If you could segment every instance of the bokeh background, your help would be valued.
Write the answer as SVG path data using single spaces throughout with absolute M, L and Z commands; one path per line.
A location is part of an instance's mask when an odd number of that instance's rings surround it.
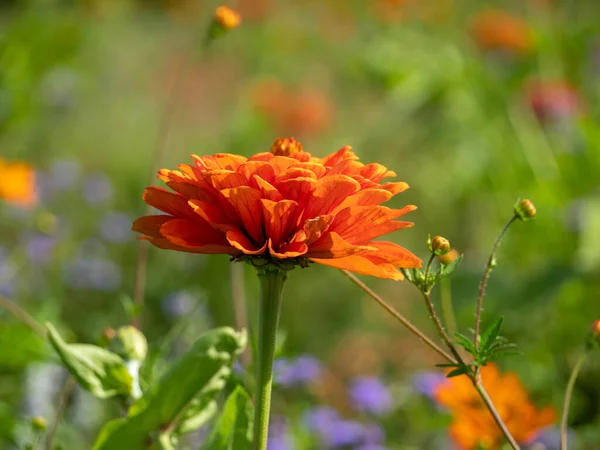
M 214 326 L 240 324 L 232 303 L 231 265 L 227 257 L 179 254 L 150 248 L 142 313 L 132 303 L 139 243 L 130 229 L 132 221 L 146 210 L 140 196 L 156 170 L 156 150 L 165 122 L 170 122 L 159 166 L 171 168 L 189 160 L 189 154 L 236 153 L 248 156 L 269 149 L 274 138 L 294 135 L 310 153 L 323 157 L 349 143 L 364 162 L 378 161 L 396 171 L 412 188 L 394 199 L 390 206 L 419 205 L 410 218 L 416 225 L 391 237 L 425 259 L 427 234 L 443 234 L 465 258 L 450 284 L 460 330 L 470 332 L 478 284 L 491 244 L 520 196 L 533 199 L 539 213 L 535 221 L 514 224 L 501 248 L 485 301 L 484 324 L 504 314 L 506 335 L 524 354 L 501 362 L 502 369 L 517 371 L 536 405 L 561 407 L 565 384 L 593 320 L 600 316 L 600 7 L 595 1 L 525 0 L 485 2 L 452 0 L 330 0 L 326 1 L 240 0 L 229 4 L 242 12 L 243 24 L 203 52 L 202 43 L 215 4 L 192 0 L 4 0 L 0 9 L 0 159 L 25 162 L 35 170 L 39 198 L 27 207 L 0 201 L 0 291 L 41 321 L 53 321 L 71 341 L 100 343 L 105 329 L 130 323 L 138 313 L 156 360 L 184 350 L 200 332 Z M 281 318 L 281 357 L 293 362 L 300 354 L 307 360 L 306 380 L 281 380 L 273 402 L 280 448 L 321 449 L 306 419 L 318 407 L 331 406 L 350 423 L 376 427 L 381 449 L 452 449 L 447 437 L 448 416 L 417 389 L 414 376 L 433 369 L 438 358 L 336 270 L 313 266 L 290 273 Z M 65 374 L 47 344 L 3 310 L 0 314 L 0 448 L 21 448 L 31 416 L 53 417 Z M 600 450 L 600 354 L 595 353 L 583 370 L 575 389 L 570 421 L 575 449 Z M 69 401 L 55 441 L 65 449 L 89 449 L 102 423 L 120 414 L 116 404 L 100 401 L 77 389 Z M 367 279 L 368 284 L 433 336 L 434 331 L 416 288 L 407 283 Z M 366 376 L 374 383 L 369 392 L 388 406 L 376 414 L 360 412 L 348 391 Z M 250 327 L 254 323 L 257 286 L 252 267 L 243 270 Z

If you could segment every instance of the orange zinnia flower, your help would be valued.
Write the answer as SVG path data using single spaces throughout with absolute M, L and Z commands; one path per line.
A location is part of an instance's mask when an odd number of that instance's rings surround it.
M 0 157 L 0 199 L 4 200 L 9 203 L 27 207 L 33 205 L 37 200 L 37 192 L 35 180 L 35 174 L 32 168 L 27 164 L 23 162 L 6 162 Z
M 168 214 L 140 217 L 132 227 L 157 247 L 181 251 L 212 254 L 227 254 L 237 259 L 258 258 L 268 262 L 306 265 L 310 261 L 363 274 L 392 279 L 403 279 L 398 267 L 409 268 L 421 267 L 421 260 L 398 244 L 372 240 L 398 229 L 409 227 L 412 223 L 394 220 L 416 208 L 411 205 L 398 210 L 379 205 L 409 187 L 405 182 L 381 182 L 396 174 L 377 163 L 363 165 L 348 146 L 322 159 L 303 151 L 301 144 L 293 139 L 278 139 L 269 152 L 260 153 L 248 158 L 231 154 L 218 154 L 211 156 L 192 156 L 195 164 L 178 166 L 179 170 L 160 169 L 159 176 L 175 193 L 156 187 L 146 188 L 144 202 Z
M 452 437 L 463 449 L 470 450 L 476 449 L 478 445 L 483 445 L 486 450 L 500 449 L 504 441 L 504 437 L 489 412 L 485 407 L 469 379 L 465 375 L 448 379 L 437 388 L 434 395 L 438 402 L 447 407 L 455 418 L 450 427 L 450 433 Z M 489 364 L 481 369 L 483 383 L 502 419 L 517 442 L 525 444 L 531 441 L 541 429 L 555 422 L 556 418 L 556 411 L 550 407 L 539 410 L 530 402 L 527 392 L 516 374 L 508 372 L 502 375 L 494 364 Z
M 487 10 L 476 15 L 473 20 L 471 26 L 471 33 L 476 43 L 482 48 L 486 50 L 504 50 L 514 52 L 519 54 L 526 53 L 532 48 L 533 44 L 532 33 L 528 24 L 521 19 L 501 10 Z

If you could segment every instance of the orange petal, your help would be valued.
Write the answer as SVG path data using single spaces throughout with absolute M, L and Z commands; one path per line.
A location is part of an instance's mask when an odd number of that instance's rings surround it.
M 403 182 L 391 182 L 389 183 L 385 183 L 380 186 L 382 190 L 383 189 L 387 190 L 393 195 L 395 195 L 404 191 L 408 189 L 409 185 L 407 183 Z
M 136 232 L 141 233 L 150 237 L 155 238 L 159 238 L 163 236 L 160 233 L 160 229 L 162 225 L 169 221 L 173 219 L 173 217 L 168 215 L 150 215 L 141 217 L 134 221 L 132 227 L 132 231 Z
M 304 243 L 298 242 L 293 242 L 289 244 L 285 244 L 276 249 L 272 246 L 272 242 L 269 238 L 268 245 L 269 251 L 272 256 L 280 259 L 293 258 L 301 256 L 306 254 L 308 250 L 308 246 Z
M 385 178 L 391 177 L 395 177 L 396 173 L 387 169 L 386 167 L 378 163 L 371 163 L 366 165 L 360 170 L 360 175 L 375 182 L 378 182 Z
M 327 175 L 317 181 L 314 190 L 305 201 L 306 201 L 303 219 L 305 220 L 328 214 L 344 201 L 344 199 L 358 191 L 361 187 L 356 181 L 349 177 L 344 175 Z
M 265 199 L 261 199 L 266 235 L 276 248 L 283 242 L 287 240 L 294 224 L 292 221 L 295 216 L 294 213 L 298 204 L 290 200 L 284 200 L 277 202 Z
M 393 266 L 405 268 L 422 268 L 422 260 L 406 249 L 392 242 L 378 241 L 374 242 L 369 242 L 364 244 L 376 248 L 376 253 L 365 255 L 368 259 L 377 258 L 385 262 L 392 264 Z
M 235 171 L 240 165 L 246 161 L 245 157 L 238 155 L 221 153 L 209 156 L 203 156 L 191 155 L 199 168 L 203 168 L 207 170 L 215 170 L 224 169 L 230 171 Z
M 396 210 L 381 206 L 353 206 L 340 211 L 331 225 L 331 230 L 336 232 L 351 243 L 359 243 L 373 239 L 395 230 L 413 225 L 408 222 L 393 222 L 394 219 L 403 215 L 415 209 L 415 207 L 411 206 Z
M 161 226 L 160 233 L 170 242 L 178 246 L 192 249 L 197 252 L 211 254 L 236 254 L 237 252 L 228 244 L 223 235 L 217 232 L 207 223 L 196 222 L 186 219 L 173 219 Z
M 260 247 L 251 242 L 249 238 L 239 229 L 232 229 L 234 230 L 227 231 L 225 236 L 227 240 L 231 245 L 245 254 L 252 255 L 261 255 L 265 253 L 267 247 L 267 243 L 265 241 L 264 246 Z
M 239 166 L 237 172 L 242 174 L 246 179 L 246 184 L 250 184 L 254 176 L 257 175 L 266 181 L 270 183 L 275 177 L 275 173 L 273 168 L 268 162 L 262 161 L 249 161 Z
M 268 182 L 258 175 L 254 175 L 252 181 L 251 186 L 261 191 L 263 198 L 268 199 L 274 201 L 278 201 L 283 200 L 283 196 L 272 184 Z
M 334 219 L 334 215 L 325 215 L 316 218 L 307 220 L 304 222 L 303 229 L 296 234 L 292 240 L 306 243 L 309 245 L 318 240 L 328 229 L 331 223 Z
M 302 169 L 304 170 L 308 170 L 312 172 L 316 178 L 320 178 L 324 176 L 327 172 L 327 168 L 323 165 L 318 163 L 312 162 L 302 162 L 304 163 L 295 164 L 290 166 L 289 170 L 296 168 Z
M 378 188 L 366 188 L 368 189 L 363 189 L 348 197 L 333 211 L 337 213 L 345 208 L 352 206 L 373 206 L 381 204 L 392 198 L 392 194 L 386 190 Z
M 220 191 L 224 189 L 228 189 L 246 185 L 246 179 L 243 174 L 227 170 L 213 170 L 203 174 L 203 177 L 206 182 L 217 190 Z
M 187 203 L 187 199 L 180 195 L 172 193 L 162 188 L 152 186 L 145 189 L 143 196 L 143 200 L 149 205 L 174 216 L 181 217 L 181 216 L 193 218 L 194 214 L 191 208 Z
M 236 211 L 242 222 L 246 233 L 253 240 L 255 244 L 260 245 L 266 244 L 266 239 L 263 233 L 263 218 L 261 198 L 261 194 L 259 190 L 247 186 L 243 186 L 235 188 L 222 190 L 222 194 L 228 200 Z
M 353 255 L 364 253 L 375 250 L 375 247 L 361 246 L 356 246 L 347 242 L 334 232 L 328 232 L 319 238 L 316 242 L 309 246 L 309 250 L 307 253 L 307 257 L 314 258 L 342 258 Z
M 322 161 L 323 165 L 330 167 L 332 167 L 336 164 L 346 159 L 356 160 L 359 159 L 351 150 L 352 146 L 345 146 L 336 152 L 323 158 Z
M 293 200 L 303 205 L 307 200 L 309 195 L 317 187 L 317 181 L 311 178 L 304 178 L 289 179 L 275 185 L 275 186 L 286 199 Z
M 199 200 L 190 200 L 188 203 L 195 213 L 214 228 L 222 232 L 224 232 L 232 228 L 239 228 L 243 225 L 235 210 L 229 203 L 225 202 L 220 203 L 217 205 Z
M 403 275 L 397 269 L 390 270 L 387 268 L 382 268 L 359 255 L 354 255 L 343 258 L 327 259 L 309 258 L 314 262 L 327 266 L 345 270 L 360 274 L 396 280 L 403 280 Z

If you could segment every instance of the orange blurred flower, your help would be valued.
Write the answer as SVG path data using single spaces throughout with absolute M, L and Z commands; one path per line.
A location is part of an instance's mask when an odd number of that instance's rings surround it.
M 303 88 L 297 91 L 288 90 L 277 81 L 270 79 L 261 82 L 253 89 L 252 100 L 255 107 L 258 111 L 267 117 L 277 131 L 283 134 L 306 136 L 320 132 L 327 128 L 331 122 L 333 109 L 329 98 L 321 91 Z
M 31 206 L 37 202 L 37 190 L 35 180 L 35 174 L 32 168 L 28 164 L 19 161 L 15 162 L 8 162 L 0 158 L 0 198 L 8 203 L 15 204 L 21 206 Z
M 528 24 L 520 18 L 516 17 L 505 11 L 499 10 L 486 10 L 476 15 L 471 22 L 470 31 L 473 38 L 480 47 L 485 50 L 503 50 L 520 54 L 527 53 L 533 47 L 533 38 L 531 30 Z
M 348 146 L 322 159 L 303 151 L 301 144 L 293 139 L 277 139 L 270 152 L 259 153 L 249 158 L 231 154 L 218 154 L 211 156 L 192 156 L 195 164 L 178 166 L 179 170 L 160 169 L 159 176 L 175 193 L 156 187 L 146 188 L 144 202 L 168 214 L 141 217 L 134 222 L 133 230 L 141 233 L 157 247 L 187 252 L 230 255 L 235 258 L 258 257 L 266 261 L 306 264 L 310 261 L 333 267 L 382 278 L 403 279 L 398 267 L 421 267 L 421 260 L 398 244 L 372 240 L 398 229 L 409 227 L 412 223 L 394 220 L 417 208 L 411 205 L 396 210 L 379 205 L 409 187 L 405 182 L 381 182 L 385 178 L 396 175 L 378 163 L 362 164 Z
M 436 390 L 434 395 L 438 402 L 447 407 L 453 415 L 454 419 L 450 427 L 450 433 L 453 439 L 465 450 L 474 450 L 479 445 L 483 445 L 486 450 L 493 450 L 500 449 L 504 439 L 502 433 L 485 407 L 469 379 L 465 376 L 459 376 L 445 380 Z M 534 438 L 539 430 L 555 422 L 556 418 L 556 411 L 550 407 L 539 410 L 530 402 L 527 392 L 516 374 L 509 372 L 502 375 L 494 364 L 489 364 L 481 369 L 483 383 L 502 419 L 517 442 L 525 444 Z
M 237 27 L 241 22 L 241 18 L 240 14 L 236 11 L 226 6 L 220 6 L 216 8 L 214 15 L 214 19 L 215 23 L 219 25 L 223 30 L 229 30 Z

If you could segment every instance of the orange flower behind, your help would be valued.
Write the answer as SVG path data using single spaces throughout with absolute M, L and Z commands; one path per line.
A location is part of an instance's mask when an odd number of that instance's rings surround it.
M 465 375 L 448 379 L 437 388 L 434 395 L 438 402 L 449 409 L 454 418 L 450 428 L 450 433 L 453 439 L 465 450 L 473 450 L 482 444 L 486 450 L 499 450 L 505 438 L 479 397 L 470 380 Z M 525 444 L 531 441 L 541 429 L 555 422 L 556 418 L 556 411 L 550 407 L 539 410 L 530 401 L 527 392 L 516 374 L 509 372 L 502 375 L 494 364 L 489 364 L 481 369 L 483 383 L 502 419 L 517 442 Z
M 230 255 L 234 258 L 257 257 L 267 262 L 307 265 L 309 261 L 362 274 L 399 280 L 403 278 L 398 268 L 421 268 L 421 259 L 395 243 L 373 240 L 396 230 L 412 226 L 410 222 L 395 220 L 417 207 L 410 205 L 396 210 L 380 205 L 409 187 L 405 182 L 382 182 L 396 174 L 378 163 L 362 164 L 348 146 L 322 159 L 303 151 L 301 144 L 293 139 L 278 139 L 269 152 L 260 153 L 248 158 L 231 154 L 217 154 L 210 156 L 192 156 L 195 164 L 178 166 L 179 170 L 160 169 L 159 176 L 175 193 L 156 187 L 147 188 L 143 197 L 148 204 L 167 214 L 140 217 L 132 227 L 157 247 L 188 252 Z
M 35 180 L 35 174 L 32 168 L 27 164 L 23 162 L 6 162 L 0 157 L 0 199 L 13 204 L 25 207 L 31 206 L 37 202 L 37 190 Z
M 501 10 L 486 10 L 476 15 L 471 24 L 470 31 L 473 38 L 480 47 L 485 50 L 503 50 L 519 54 L 524 54 L 530 51 L 533 46 L 533 37 L 532 32 L 528 24 L 521 19 Z

